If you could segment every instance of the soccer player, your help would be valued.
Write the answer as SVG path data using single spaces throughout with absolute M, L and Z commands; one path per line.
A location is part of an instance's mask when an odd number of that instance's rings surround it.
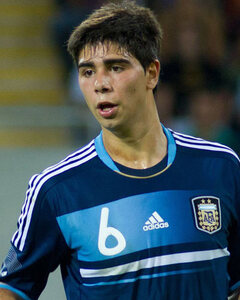
M 91 111 L 101 125 L 102 131 L 93 141 L 55 165 L 32 177 L 18 223 L 18 228 L 11 241 L 11 247 L 1 269 L 1 299 L 38 299 L 47 282 L 48 275 L 60 265 L 67 299 L 74 300 L 225 300 L 231 295 L 232 299 L 238 299 L 238 289 L 240 285 L 240 183 L 239 160 L 236 154 L 226 146 L 174 132 L 161 124 L 157 112 L 154 95 L 158 82 L 160 69 L 160 49 L 162 32 L 151 10 L 136 5 L 129 0 L 118 4 L 108 4 L 96 11 L 74 30 L 67 46 L 78 67 L 80 86 Z

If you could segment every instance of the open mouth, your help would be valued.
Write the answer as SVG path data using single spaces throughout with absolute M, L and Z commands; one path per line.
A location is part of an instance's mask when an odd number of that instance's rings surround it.
M 99 109 L 104 112 L 105 111 L 109 111 L 117 105 L 107 102 L 103 102 L 105 103 L 101 103 L 96 107 Z
M 117 111 L 117 105 L 110 102 L 101 102 L 103 103 L 99 103 L 97 107 L 98 111 L 99 114 L 104 118 L 112 118 L 116 115 Z

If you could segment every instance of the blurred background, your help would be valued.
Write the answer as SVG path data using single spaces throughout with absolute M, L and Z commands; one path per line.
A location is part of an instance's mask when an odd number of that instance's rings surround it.
M 77 72 L 66 50 L 66 42 L 73 29 L 94 9 L 100 6 L 104 1 L 76 0 L 0 0 L 0 152 L 0 178 L 1 182 L 0 197 L 0 262 L 4 259 L 9 247 L 9 241 L 16 228 L 16 224 L 24 199 L 28 180 L 34 174 L 55 163 L 96 136 L 100 128 L 87 109 L 77 82 Z M 240 150 L 240 0 L 139 0 L 138 3 L 149 7 L 154 11 L 162 26 L 164 35 L 161 58 L 161 78 L 156 100 L 161 122 L 174 130 L 222 143 L 232 148 L 239 154 Z M 59 271 L 50 276 L 47 288 L 41 296 L 39 300 L 65 299 Z

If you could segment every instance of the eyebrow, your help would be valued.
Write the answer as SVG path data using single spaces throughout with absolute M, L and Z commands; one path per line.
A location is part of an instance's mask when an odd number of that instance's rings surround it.
M 91 62 L 83 62 L 78 64 L 78 69 L 86 67 L 94 67 L 94 64 Z
M 117 63 L 122 64 L 131 65 L 131 63 L 128 59 L 120 58 L 118 59 L 104 59 L 103 61 L 105 65 L 108 65 L 119 64 Z M 82 62 L 78 64 L 78 68 L 81 69 L 79 68 L 90 67 L 94 67 L 95 65 L 94 63 L 90 61 L 89 62 L 85 61 L 87 62 Z

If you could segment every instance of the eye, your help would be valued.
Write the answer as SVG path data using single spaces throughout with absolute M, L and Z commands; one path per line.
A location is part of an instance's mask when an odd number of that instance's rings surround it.
M 122 71 L 123 69 L 123 67 L 117 65 L 113 65 L 112 67 L 111 65 L 111 70 L 118 73 Z
M 82 73 L 83 76 L 88 78 L 92 76 L 94 72 L 93 71 L 92 69 L 85 69 L 87 70 L 83 70 Z

